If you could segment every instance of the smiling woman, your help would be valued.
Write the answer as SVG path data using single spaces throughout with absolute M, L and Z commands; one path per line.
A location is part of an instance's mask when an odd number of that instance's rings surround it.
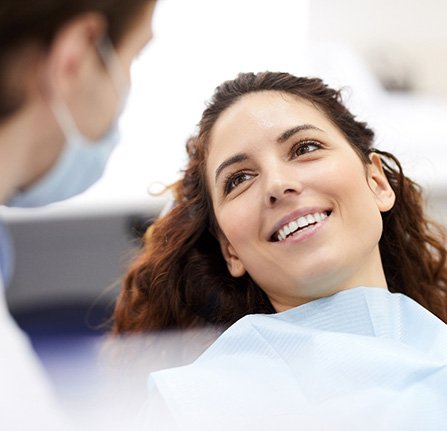
M 378 287 L 405 294 L 442 319 L 447 321 L 446 254 L 443 229 L 424 215 L 422 194 L 418 186 L 404 175 L 396 157 L 373 147 L 374 132 L 364 123 L 358 121 L 342 104 L 340 93 L 327 87 L 320 79 L 298 78 L 287 73 L 243 74 L 219 87 L 202 117 L 199 134 L 188 142 L 189 163 L 182 179 L 173 186 L 177 203 L 171 211 L 155 223 L 146 234 L 145 248 L 130 270 L 116 307 L 114 332 L 119 333 L 213 325 L 229 325 L 250 313 L 273 313 L 359 286 Z
M 382 229 L 381 213 L 390 210 L 394 202 L 394 193 L 382 169 L 380 157 L 373 152 L 365 166 L 342 133 L 317 107 L 297 96 L 271 91 L 264 91 L 244 96 L 221 115 L 214 125 L 208 150 L 207 167 L 209 189 L 219 232 L 218 238 L 231 275 L 238 278 L 247 272 L 258 286 L 265 292 L 276 311 L 283 311 L 314 299 L 357 286 L 386 287 L 378 245 Z M 213 184 L 213 174 L 222 168 L 221 159 L 226 166 Z M 236 162 L 234 154 L 239 154 L 240 161 Z
M 192 364 L 150 374 L 150 421 L 159 421 L 168 429 L 295 429 L 298 422 L 303 429 L 442 429 L 446 428 L 447 336 L 446 253 L 442 228 L 425 218 L 420 188 L 403 174 L 399 163 L 392 155 L 373 148 L 373 132 L 349 112 L 341 102 L 340 93 L 325 86 L 320 80 L 269 72 L 257 74 L 242 74 L 218 87 L 201 120 L 199 134 L 188 142 L 189 163 L 182 180 L 173 186 L 177 204 L 151 227 L 146 235 L 145 248 L 129 272 L 115 309 L 115 334 L 204 326 L 231 326 Z M 349 404 L 349 416 L 342 415 Z

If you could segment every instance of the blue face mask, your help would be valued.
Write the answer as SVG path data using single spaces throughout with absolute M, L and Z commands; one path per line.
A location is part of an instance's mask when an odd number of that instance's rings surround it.
M 119 134 L 118 119 L 124 107 L 128 91 L 128 86 L 116 54 L 110 43 L 107 40 L 98 45 L 98 51 L 115 85 L 117 92 L 121 95 L 115 119 L 109 128 L 100 139 L 93 141 L 84 136 L 77 127 L 69 110 L 61 100 L 56 101 L 51 105 L 54 115 L 66 138 L 63 150 L 55 164 L 45 176 L 24 191 L 17 193 L 6 204 L 13 207 L 35 207 L 45 205 L 72 197 L 86 190 L 102 176 L 111 153 L 119 141 Z
M 13 272 L 14 264 L 14 250 L 12 240 L 8 231 L 4 225 L 0 222 L 0 289 L 1 289 L 2 282 L 5 288 L 11 280 Z M 0 291 L 0 295 L 4 294 Z

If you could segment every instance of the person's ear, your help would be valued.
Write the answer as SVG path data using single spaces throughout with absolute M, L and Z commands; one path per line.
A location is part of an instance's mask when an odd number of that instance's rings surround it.
M 47 77 L 44 90 L 45 96 L 53 98 L 55 93 L 66 97 L 76 90 L 82 82 L 83 74 L 87 69 L 88 63 L 97 58 L 96 49 L 96 43 L 103 37 L 106 27 L 106 23 L 104 18 L 101 14 L 95 13 L 85 13 L 73 19 L 67 23 L 58 31 L 48 51 L 46 65 L 46 71 Z
M 371 163 L 367 165 L 368 184 L 373 193 L 378 207 L 381 212 L 385 212 L 389 210 L 394 206 L 395 200 L 395 194 L 389 182 L 383 169 L 381 158 L 378 153 L 371 153 L 369 156 Z
M 230 273 L 234 277 L 240 277 L 244 275 L 246 271 L 244 266 L 233 247 L 224 235 L 221 233 L 219 236 L 219 241 L 222 253 L 225 260 L 227 264 L 227 267 Z

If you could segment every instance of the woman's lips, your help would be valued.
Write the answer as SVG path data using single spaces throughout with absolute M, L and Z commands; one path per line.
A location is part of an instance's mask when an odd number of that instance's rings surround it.
M 315 211 L 311 210 L 310 212 L 306 213 L 301 211 L 301 215 L 297 216 L 297 215 L 289 221 L 283 223 L 270 237 L 270 242 L 279 242 L 283 241 L 287 238 L 294 235 L 299 232 L 306 230 L 315 225 L 322 222 L 331 215 L 331 210 L 319 210 Z

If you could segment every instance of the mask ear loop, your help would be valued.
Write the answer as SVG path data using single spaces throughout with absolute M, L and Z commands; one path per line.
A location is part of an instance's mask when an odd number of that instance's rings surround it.
M 117 111 L 117 118 L 122 112 L 126 102 L 129 90 L 129 85 L 124 73 L 122 64 L 115 49 L 108 36 L 106 35 L 96 41 L 95 45 L 101 59 L 112 79 L 115 89 L 120 100 L 119 101 Z
M 52 112 L 56 119 L 58 124 L 61 129 L 66 140 L 68 137 L 73 135 L 80 136 L 79 129 L 67 106 L 62 100 L 58 99 L 53 99 L 50 105 Z

